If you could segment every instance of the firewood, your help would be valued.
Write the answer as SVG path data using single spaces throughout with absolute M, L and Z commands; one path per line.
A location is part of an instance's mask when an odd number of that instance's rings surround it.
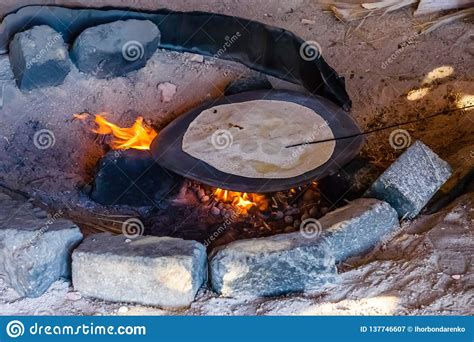
M 417 10 L 414 13 L 414 17 L 419 16 L 436 13 L 441 11 L 466 8 L 474 6 L 474 0 L 420 0 Z
M 342 21 L 350 21 L 362 19 L 366 17 L 371 16 L 375 14 L 388 13 L 413 4 L 418 2 L 418 0 L 382 0 L 382 1 L 371 3 L 349 4 L 340 2 L 326 3 L 326 8 L 332 11 L 336 17 Z
M 433 21 L 425 23 L 420 25 L 421 29 L 420 33 L 426 34 L 433 31 L 441 26 L 457 20 L 469 17 L 474 17 L 474 8 L 469 8 L 451 14 L 440 17 Z
M 361 6 L 366 9 L 373 10 L 387 9 L 393 7 L 398 7 L 400 8 L 406 6 L 410 4 L 419 1 L 417 0 L 412 0 L 414 1 L 407 0 L 403 1 L 395 0 L 385 0 L 381 1 L 372 3 L 362 3 Z
M 346 22 L 361 19 L 365 17 L 370 16 L 372 11 L 369 11 L 362 8 L 358 5 L 354 5 L 353 7 L 343 6 L 344 7 L 330 6 L 329 8 L 338 19 Z

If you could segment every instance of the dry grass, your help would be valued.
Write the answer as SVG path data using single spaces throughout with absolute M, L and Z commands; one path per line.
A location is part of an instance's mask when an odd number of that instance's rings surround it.
M 361 2 L 356 4 L 340 2 L 326 2 L 324 5 L 325 9 L 332 12 L 338 19 L 344 22 L 349 22 L 358 20 L 362 20 L 359 26 L 362 25 L 365 19 L 372 16 L 382 16 L 386 14 L 414 4 L 419 5 L 414 14 L 416 16 L 427 14 L 440 13 L 441 11 L 471 7 L 463 10 L 443 16 L 435 20 L 419 25 L 421 29 L 421 33 L 426 33 L 431 32 L 439 27 L 457 20 L 465 19 L 473 15 L 474 7 L 474 0 L 417 0 L 384 0 L 371 3 Z

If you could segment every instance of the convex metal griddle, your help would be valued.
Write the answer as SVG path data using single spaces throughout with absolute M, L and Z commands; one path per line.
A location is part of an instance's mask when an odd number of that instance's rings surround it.
M 351 116 L 330 101 L 318 96 L 310 96 L 298 92 L 282 90 L 259 90 L 241 93 L 217 99 L 192 110 L 176 119 L 164 129 L 160 133 L 151 145 L 151 152 L 156 161 L 163 167 L 183 176 L 212 186 L 234 191 L 245 192 L 271 192 L 284 190 L 306 184 L 314 180 L 320 179 L 334 172 L 339 169 L 355 157 L 361 151 L 364 141 L 359 128 Z M 312 109 L 326 120 L 335 137 L 346 136 L 355 136 L 347 139 L 335 139 L 335 148 L 331 157 L 326 163 L 310 171 L 296 177 L 279 179 L 255 178 L 249 178 L 223 172 L 198 159 L 193 157 L 182 150 L 183 137 L 191 122 L 204 110 L 219 105 L 263 99 L 296 103 Z

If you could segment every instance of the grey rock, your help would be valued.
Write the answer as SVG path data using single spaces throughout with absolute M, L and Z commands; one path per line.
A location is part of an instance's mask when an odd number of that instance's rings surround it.
M 187 52 L 184 52 L 184 55 L 185 59 L 191 62 L 203 63 L 204 61 L 204 56 L 199 54 L 195 54 Z
M 262 238 L 236 241 L 213 251 L 210 263 L 210 273 L 212 289 L 225 296 L 247 296 L 254 297 L 278 295 L 297 292 L 313 292 L 319 290 L 325 284 L 336 280 L 335 262 L 340 261 L 367 251 L 379 242 L 383 236 L 399 228 L 396 211 L 387 203 L 374 199 L 359 199 L 342 208 L 328 214 L 319 221 L 311 218 L 302 223 L 302 231 Z
M 70 278 L 70 272 L 71 254 L 73 249 L 82 239 L 82 235 L 78 227 L 70 221 L 61 218 L 62 213 L 58 212 L 49 219 L 38 219 L 35 213 L 29 204 L 16 201 L 5 195 L 0 194 L 0 273 L 4 275 L 7 283 L 20 295 L 30 297 L 37 297 L 44 293 L 52 283 L 61 278 Z
M 364 196 L 376 198 L 387 202 L 392 205 L 398 213 L 399 217 L 408 218 L 413 218 L 418 215 L 428 202 L 448 179 L 452 172 L 451 168 L 448 163 L 441 159 L 436 154 L 420 141 L 416 141 L 413 145 L 404 152 L 374 183 L 368 190 Z
M 16 88 L 15 79 L 11 68 L 10 61 L 8 55 L 0 55 L 0 111 L 4 106 L 13 96 L 11 93 L 11 88 Z
M 312 292 L 317 290 L 325 284 L 335 282 L 336 270 L 333 256 L 325 243 L 312 244 L 299 233 L 291 233 L 289 234 L 281 234 L 269 237 L 236 241 L 218 249 L 210 262 L 210 275 L 212 287 L 215 291 L 225 296 L 234 297 L 240 296 L 247 297 L 273 296 L 297 292 Z
M 0 55 L 0 82 L 14 80 L 14 76 L 12 70 L 9 57 L 8 55 Z
M 156 25 L 150 21 L 146 20 L 138 20 L 132 19 L 124 21 L 118 21 L 89 28 L 85 30 L 78 36 L 73 45 L 71 52 L 71 57 L 80 71 L 94 75 L 99 78 L 104 78 L 118 76 L 122 76 L 132 71 L 137 70 L 145 66 L 148 60 L 156 50 L 160 42 L 161 35 Z
M 207 277 L 207 257 L 205 247 L 196 241 L 165 237 L 143 236 L 130 240 L 123 235 L 113 236 L 107 233 L 103 233 L 90 236 L 73 252 L 72 276 L 74 289 L 83 295 L 112 301 L 125 302 L 130 302 L 174 308 L 186 307 L 192 302 L 198 290 Z
M 368 251 L 381 241 L 383 237 L 395 231 L 400 227 L 396 211 L 387 203 L 376 199 L 371 199 L 362 198 L 353 201 L 346 206 L 338 209 L 327 214 L 319 220 L 319 224 L 322 230 L 321 236 L 329 246 L 337 263 L 351 257 L 356 256 Z
M 16 34 L 10 44 L 10 61 L 16 81 L 20 89 L 27 90 L 48 86 L 55 86 L 61 84 L 70 71 L 70 63 L 68 53 L 68 49 L 60 33 L 57 32 L 48 26 L 43 25 L 41 26 L 36 26 L 29 30 Z

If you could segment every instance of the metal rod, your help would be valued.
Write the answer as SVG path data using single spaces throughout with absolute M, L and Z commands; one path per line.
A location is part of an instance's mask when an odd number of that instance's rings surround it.
M 340 137 L 326 139 L 322 140 L 306 142 L 293 144 L 291 145 L 285 146 L 285 148 L 289 148 L 307 145 L 320 143 L 339 140 L 349 139 L 374 133 L 393 128 L 426 120 L 434 118 L 434 117 L 443 115 L 459 110 L 469 109 L 474 107 L 474 105 L 470 105 L 465 107 L 459 108 L 453 108 L 444 110 L 420 119 L 412 120 L 383 127 L 351 135 Z

